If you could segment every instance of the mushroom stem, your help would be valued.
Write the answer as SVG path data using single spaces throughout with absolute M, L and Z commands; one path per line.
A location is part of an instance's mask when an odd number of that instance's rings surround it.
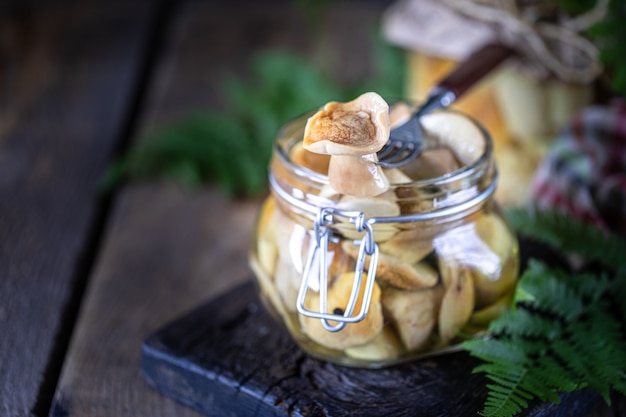
M 381 167 L 376 164 L 377 159 L 376 154 L 367 154 L 362 156 L 348 155 L 332 155 L 329 162 L 328 176 L 331 187 L 341 194 L 362 197 L 376 196 L 387 191 L 389 187 L 389 183 Z

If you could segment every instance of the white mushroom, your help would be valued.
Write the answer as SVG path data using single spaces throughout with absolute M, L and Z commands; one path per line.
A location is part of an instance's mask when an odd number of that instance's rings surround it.
M 355 211 L 364 213 L 366 218 L 379 217 L 391 217 L 400 215 L 400 209 L 398 205 L 395 201 L 395 195 L 392 190 L 375 197 L 355 197 L 347 195 L 341 198 L 336 207 L 343 210 Z M 385 241 L 393 237 L 398 231 L 395 225 L 387 223 L 379 223 L 373 225 L 374 239 L 377 242 Z M 354 224 L 345 222 L 337 224 L 337 228 L 347 239 L 360 239 L 364 236 L 364 232 L 357 232 Z
M 398 258 L 400 260 L 410 264 L 414 264 L 422 260 L 433 251 L 433 234 L 437 231 L 432 231 L 433 227 L 427 228 L 422 229 L 418 228 L 405 230 L 399 232 L 391 239 L 379 244 L 381 253 Z
M 407 103 L 403 102 L 399 102 L 390 106 L 389 114 L 390 124 L 392 129 L 402 125 L 412 116 L 413 111 Z
M 476 231 L 482 240 L 503 260 L 507 259 L 511 254 L 511 252 L 516 244 L 513 234 L 503 219 L 495 214 L 489 213 L 481 216 L 476 222 Z
M 378 259 L 378 263 L 376 271 L 377 278 L 384 282 L 397 288 L 408 290 L 414 290 L 430 288 L 436 285 L 438 280 L 438 275 L 436 271 L 425 262 L 421 262 L 414 264 L 410 264 L 391 256 L 380 253 Z M 342 246 L 344 251 L 355 258 L 358 256 L 358 248 L 352 241 L 343 241 Z M 365 264 L 365 268 L 369 268 L 370 257 L 366 255 Z
M 483 307 L 493 303 L 508 293 L 513 293 L 518 273 L 518 263 L 515 253 L 518 249 L 514 236 L 502 218 L 495 214 L 483 214 L 475 223 L 477 236 L 486 244 L 485 251 L 493 252 L 496 256 L 484 256 L 485 262 L 490 259 L 498 265 L 485 265 L 477 262 L 475 266 L 474 281 L 476 288 L 476 301 L 478 306 Z
M 425 134 L 424 146 L 426 150 L 432 147 L 437 147 L 444 146 L 449 148 L 463 165 L 468 165 L 478 160 L 485 150 L 485 141 L 482 132 L 472 120 L 465 116 L 458 113 L 445 111 L 424 115 L 419 120 Z
M 357 197 L 346 195 L 341 195 L 331 187 L 327 185 L 320 189 L 318 196 L 329 202 L 339 209 L 349 211 L 362 212 L 366 218 L 377 217 L 387 217 L 398 216 L 400 213 L 400 208 L 396 202 L 396 196 L 392 189 L 375 197 Z M 336 217 L 336 227 L 342 236 L 349 239 L 361 239 L 365 234 L 365 232 L 358 232 L 354 224 L 349 219 L 341 217 Z M 385 223 L 374 223 L 372 226 L 374 233 L 374 240 L 377 242 L 382 242 L 391 238 L 397 233 L 398 229 L 395 224 Z
M 276 230 L 274 218 L 275 217 L 276 203 L 274 198 L 269 196 L 262 205 L 257 223 L 257 228 L 256 232 L 257 238 L 257 245 L 256 249 L 257 255 L 257 259 L 260 265 L 270 277 L 274 275 L 278 254 L 278 248 L 276 242 L 275 230 Z
M 267 273 L 256 258 L 252 256 L 249 260 L 249 264 L 257 279 L 260 289 L 260 293 L 261 299 L 268 308 L 271 313 L 277 312 L 283 320 L 286 325 L 290 326 L 291 322 L 290 315 L 286 309 L 280 295 L 277 290 L 271 278 Z
M 338 192 L 342 194 L 362 197 L 379 195 L 389 189 L 389 183 L 382 170 L 377 164 L 376 152 L 380 150 L 388 140 L 390 131 L 388 105 L 377 93 L 368 92 L 347 103 L 330 102 L 308 119 L 304 132 L 303 145 L 306 150 L 316 153 L 331 155 L 328 171 L 329 184 Z
M 290 223 L 291 219 L 282 216 L 287 220 L 277 224 L 278 234 L 284 236 L 278 239 L 278 248 L 280 248 L 275 270 L 274 279 L 276 287 L 287 309 L 292 312 L 296 312 L 296 301 L 304 267 L 306 253 L 310 242 L 310 236 L 304 227 L 295 223 Z
M 432 333 L 437 318 L 437 314 L 436 310 L 440 302 L 442 292 L 439 287 L 416 291 L 405 291 L 387 287 L 383 288 L 381 299 L 383 306 L 385 317 L 389 318 L 398 332 L 406 348 L 410 351 L 423 348 L 428 341 Z
M 473 326 L 486 328 L 489 324 L 489 323 L 497 318 L 508 309 L 512 301 L 514 293 L 510 292 L 492 304 L 474 312 L 470 318 L 468 324 Z
M 296 312 L 296 300 L 303 276 L 309 248 L 313 241 L 313 234 L 300 224 L 283 214 L 280 210 L 276 210 L 275 221 L 277 240 L 277 247 L 280 248 L 274 274 L 275 285 L 287 309 L 292 312 Z M 335 277 L 341 273 L 354 270 L 354 260 L 343 251 L 339 243 L 329 242 L 326 255 L 327 270 L 329 282 L 332 282 Z M 309 283 L 310 288 L 315 291 L 319 291 L 319 278 L 321 273 L 318 262 L 314 262 L 310 271 L 311 277 Z
M 460 168 L 460 165 L 452 151 L 446 147 L 428 149 L 423 151 L 417 159 L 404 168 L 405 173 L 416 181 L 437 178 L 454 171 Z
M 402 355 L 404 350 L 398 338 L 395 333 L 390 327 L 386 326 L 381 333 L 372 340 L 366 344 L 346 349 L 345 354 L 353 358 L 372 361 L 379 361 L 393 359 L 397 358 Z
M 381 291 L 379 285 L 374 282 L 368 313 L 362 321 L 348 324 L 341 330 L 337 332 L 331 332 L 325 329 L 320 320 L 302 315 L 299 316 L 304 333 L 314 341 L 328 348 L 343 350 L 348 348 L 365 344 L 372 340 L 383 330 L 383 318 L 380 297 Z M 327 296 L 327 313 L 337 313 L 345 311 L 349 300 L 354 279 L 354 272 L 347 272 L 340 275 L 328 289 Z M 319 294 L 311 292 L 305 300 L 305 307 L 310 310 L 319 311 Z M 358 314 L 362 306 L 365 289 L 366 274 L 363 274 L 361 288 L 355 305 L 354 314 Z M 331 320 L 331 326 L 337 323 Z
M 390 184 L 396 185 L 400 184 L 404 184 L 413 182 L 413 179 L 407 175 L 402 171 L 396 168 L 390 169 L 385 169 L 384 172 Z
M 404 172 L 398 169 L 385 169 L 384 171 L 391 185 L 394 185 L 394 199 L 402 214 L 411 214 L 429 211 L 432 210 L 432 202 L 428 199 L 424 199 L 420 192 L 411 184 L 414 180 Z
M 442 344 L 448 344 L 456 337 L 458 332 L 468 321 L 474 308 L 474 301 L 475 291 L 470 269 L 466 267 L 458 265 L 453 260 L 449 259 L 439 263 L 443 281 L 445 286 L 445 293 L 442 300 L 439 315 L 439 333 Z

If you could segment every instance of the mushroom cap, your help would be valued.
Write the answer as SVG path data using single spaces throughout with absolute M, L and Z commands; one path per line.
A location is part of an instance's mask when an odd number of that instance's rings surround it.
M 373 92 L 368 92 L 347 103 L 329 102 L 320 110 L 309 118 L 305 127 L 303 142 L 304 148 L 315 153 L 334 155 L 353 155 L 357 156 L 375 153 L 382 148 L 387 141 L 390 133 L 389 106 L 381 96 Z
M 444 146 L 449 148 L 462 165 L 469 165 L 475 162 L 484 154 L 486 145 L 485 139 L 483 133 L 471 119 L 461 114 L 450 111 L 439 111 L 441 112 L 431 113 L 420 117 L 420 123 L 425 135 L 425 150 L 429 149 L 428 143 L 433 143 L 438 146 Z

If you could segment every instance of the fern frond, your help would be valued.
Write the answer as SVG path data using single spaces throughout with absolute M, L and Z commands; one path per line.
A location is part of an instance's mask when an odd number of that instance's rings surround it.
M 611 390 L 623 392 L 626 385 L 626 334 L 622 317 L 616 311 L 621 302 L 626 282 L 606 273 L 598 274 L 588 273 L 569 274 L 561 270 L 553 269 L 538 261 L 531 261 L 528 268 L 519 280 L 518 288 L 527 295 L 490 325 L 488 338 L 466 341 L 463 346 L 474 356 L 481 358 L 484 362 L 473 371 L 484 373 L 492 383 L 488 384 L 489 392 L 483 412 L 484 416 L 512 416 L 520 412 L 532 398 L 559 403 L 559 393 L 572 391 L 588 386 L 599 393 L 609 402 Z
M 596 262 L 609 269 L 622 272 L 626 271 L 626 265 L 623 260 L 626 253 L 626 241 L 593 226 L 576 220 L 565 214 L 555 211 L 546 211 L 515 209 L 507 210 L 507 217 L 512 227 L 520 234 L 546 243 L 564 252 L 573 252 L 585 257 L 588 261 Z
M 484 410 L 481 414 L 486 417 L 491 416 L 513 416 L 523 409 L 527 407 L 528 403 L 524 397 L 527 397 L 524 392 L 517 389 L 520 380 L 522 380 L 524 375 L 522 373 L 517 380 L 507 381 L 498 385 L 488 384 L 487 386 L 490 390 L 490 396 L 486 401 Z

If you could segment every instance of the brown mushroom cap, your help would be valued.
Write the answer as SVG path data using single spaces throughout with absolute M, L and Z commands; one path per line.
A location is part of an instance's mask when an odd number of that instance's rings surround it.
M 336 102 L 329 102 L 323 108 L 308 119 L 304 132 L 303 145 L 305 149 L 316 153 L 334 155 L 350 155 L 357 156 L 371 154 L 377 152 L 388 140 L 390 131 L 389 122 L 389 107 L 383 98 L 376 93 L 368 92 L 349 102 L 344 103 Z

